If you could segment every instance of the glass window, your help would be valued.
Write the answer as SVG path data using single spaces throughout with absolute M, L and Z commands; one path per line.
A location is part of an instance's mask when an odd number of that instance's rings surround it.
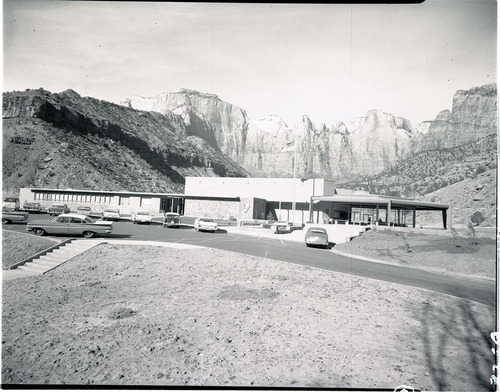
M 121 197 L 120 195 L 119 201 L 119 205 L 129 205 L 130 203 L 130 198 L 128 197 Z
M 148 197 L 141 197 L 140 204 L 141 207 L 147 207 L 151 206 L 151 204 L 152 198 Z

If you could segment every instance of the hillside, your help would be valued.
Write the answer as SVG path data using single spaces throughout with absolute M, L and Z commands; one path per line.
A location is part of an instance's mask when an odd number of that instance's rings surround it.
M 452 224 L 457 227 L 464 226 L 468 226 L 471 218 L 475 213 L 474 224 L 480 227 L 496 227 L 497 175 L 496 170 L 492 169 L 479 174 L 475 178 L 470 178 L 442 188 L 426 195 L 424 199 L 428 201 L 446 203 L 452 206 Z M 419 224 L 425 226 L 438 226 L 441 224 L 440 217 L 435 214 L 431 214 L 427 212 L 419 212 L 418 219 Z
M 342 182 L 339 186 L 348 188 L 368 190 L 373 193 L 417 198 L 452 184 L 460 182 L 466 179 L 474 179 L 481 173 L 496 167 L 496 135 L 489 135 L 475 141 L 454 147 L 437 150 L 423 151 L 411 157 L 397 162 L 393 167 L 374 176 L 359 177 L 349 181 Z
M 184 176 L 248 176 L 247 172 L 203 140 L 195 136 L 187 136 L 183 119 L 173 113 L 162 114 L 136 110 L 88 97 L 82 97 L 70 89 L 58 94 L 39 89 L 22 92 L 3 93 L 3 194 L 18 194 L 20 187 L 32 186 L 62 188 L 141 191 L 154 192 L 183 192 Z

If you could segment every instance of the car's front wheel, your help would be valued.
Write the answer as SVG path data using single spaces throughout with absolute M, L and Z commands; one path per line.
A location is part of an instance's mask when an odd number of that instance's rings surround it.
M 45 232 L 43 229 L 39 228 L 35 228 L 34 230 L 33 228 L 33 232 L 35 235 L 42 236 L 46 233 Z
M 84 231 L 83 234 L 84 237 L 87 238 L 92 238 L 94 236 L 94 232 L 88 231 Z

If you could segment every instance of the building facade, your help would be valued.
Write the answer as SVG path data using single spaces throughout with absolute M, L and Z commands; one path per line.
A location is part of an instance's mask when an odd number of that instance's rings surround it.
M 435 211 L 442 214 L 444 228 L 450 227 L 451 217 L 451 209 L 449 205 L 371 194 L 365 191 L 355 191 L 335 188 L 334 183 L 328 180 L 315 178 L 307 179 L 270 178 L 196 177 L 186 177 L 185 194 L 176 194 L 118 191 L 100 191 L 65 189 L 21 188 L 19 200 L 22 208 L 23 202 L 39 202 L 44 209 L 54 204 L 66 204 L 73 212 L 80 206 L 89 206 L 94 213 L 99 213 L 108 208 L 117 208 L 123 216 L 139 210 L 146 210 L 153 214 L 168 212 L 176 212 L 182 215 L 194 217 L 206 216 L 217 219 L 238 220 L 275 220 L 301 223 L 383 225 L 416 226 L 417 211 Z

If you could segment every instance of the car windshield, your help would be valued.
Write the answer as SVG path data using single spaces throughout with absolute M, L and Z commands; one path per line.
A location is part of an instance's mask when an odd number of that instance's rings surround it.
M 105 210 L 105 212 L 114 213 L 119 213 L 119 210 L 113 209 L 107 209 L 109 210 Z
M 53 207 L 51 208 L 64 208 L 64 205 L 55 204 L 51 206 Z
M 137 215 L 149 215 L 149 212 L 137 212 Z
M 199 220 L 202 222 L 213 222 L 213 219 L 207 218 L 200 218 Z
M 325 230 L 317 229 L 311 229 L 310 228 L 309 233 L 327 234 L 326 233 L 326 231 Z
M 78 210 L 86 211 L 90 211 L 92 209 L 89 207 L 78 207 Z
M 84 223 L 95 223 L 97 222 L 93 219 L 89 217 L 87 217 L 84 219 Z

